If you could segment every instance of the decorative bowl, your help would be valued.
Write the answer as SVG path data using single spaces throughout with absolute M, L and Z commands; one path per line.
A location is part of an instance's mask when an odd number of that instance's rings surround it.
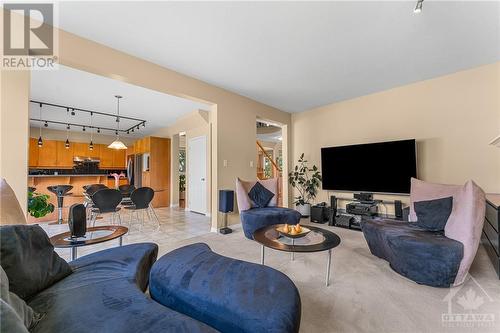
M 308 228 L 303 226 L 301 226 L 302 229 L 300 233 L 296 234 L 293 235 L 289 233 L 285 233 L 283 230 L 283 226 L 281 226 L 277 228 L 276 229 L 281 236 L 290 238 L 294 239 L 301 238 L 307 235 L 307 234 L 312 231 Z

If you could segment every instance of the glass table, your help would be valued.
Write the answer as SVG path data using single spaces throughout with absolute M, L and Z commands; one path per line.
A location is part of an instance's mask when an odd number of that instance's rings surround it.
M 294 254 L 297 252 L 305 253 L 314 252 L 328 251 L 326 274 L 326 286 L 329 286 L 331 263 L 331 257 L 332 249 L 338 246 L 341 242 L 340 236 L 330 231 L 316 227 L 307 225 L 306 227 L 312 231 L 305 236 L 300 238 L 289 238 L 281 235 L 276 229 L 284 225 L 282 223 L 261 228 L 255 231 L 253 235 L 254 240 L 261 244 L 261 264 L 264 265 L 265 259 L 265 247 L 272 249 L 291 253 L 291 260 L 294 260 Z
M 119 238 L 119 246 L 122 246 L 122 236 L 128 232 L 128 228 L 123 226 L 100 226 L 96 227 L 87 228 L 87 231 L 84 237 L 72 238 L 69 231 L 64 233 L 58 234 L 51 237 L 50 241 L 53 246 L 57 248 L 71 248 L 71 260 L 75 260 L 77 257 L 77 248 L 83 246 L 93 245 Z

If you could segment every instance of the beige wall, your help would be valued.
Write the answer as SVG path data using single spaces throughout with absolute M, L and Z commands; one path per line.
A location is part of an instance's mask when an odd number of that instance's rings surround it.
M 45 140 L 51 140 L 66 141 L 66 131 L 60 130 L 49 129 L 42 127 L 42 138 Z M 90 142 L 90 132 L 85 132 L 81 131 L 75 132 L 70 131 L 69 136 L 69 142 Z M 109 144 L 116 139 L 116 135 L 110 135 L 100 134 L 94 133 L 93 138 L 93 144 Z M 133 145 L 133 142 L 138 138 L 133 138 L 120 136 L 120 140 L 128 147 Z M 39 134 L 39 127 L 30 127 L 30 137 L 38 138 Z
M 500 133 L 500 62 L 494 64 L 483 66 L 449 75 L 400 87 L 382 92 L 325 106 L 292 116 L 292 133 L 293 160 L 297 159 L 301 152 L 305 153 L 308 160 L 320 167 L 320 147 L 414 138 L 418 147 L 418 170 L 419 178 L 432 182 L 452 184 L 462 184 L 469 179 L 473 179 L 487 192 L 500 192 L 500 149 L 487 144 Z M 321 191 L 317 201 L 328 201 L 328 193 Z M 407 202 L 409 197 L 402 197 Z
M 27 120 L 29 112 L 30 71 L 1 71 L 0 86 L 1 113 L 0 120 L 0 126 L 1 130 L 0 139 L 0 177 L 5 178 L 13 190 L 25 214 L 27 213 L 27 186 L 28 152 L 28 137 L 29 124 Z

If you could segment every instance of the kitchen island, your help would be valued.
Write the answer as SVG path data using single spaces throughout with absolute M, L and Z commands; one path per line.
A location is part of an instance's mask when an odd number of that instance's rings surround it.
M 52 221 L 57 221 L 57 199 L 55 195 L 47 189 L 48 186 L 61 185 L 72 185 L 73 189 L 68 193 L 72 193 L 69 195 L 64 197 L 63 218 L 66 222 L 68 217 L 69 207 L 75 203 L 84 203 L 83 190 L 83 186 L 93 184 L 103 184 L 113 189 L 115 185 L 115 180 L 107 174 L 60 174 L 56 175 L 28 175 L 28 186 L 36 188 L 36 193 L 45 194 L 50 196 L 50 201 L 55 207 L 54 212 L 41 218 L 34 218 L 28 215 L 28 223 L 34 223 Z M 125 177 L 120 180 L 120 185 L 129 183 Z

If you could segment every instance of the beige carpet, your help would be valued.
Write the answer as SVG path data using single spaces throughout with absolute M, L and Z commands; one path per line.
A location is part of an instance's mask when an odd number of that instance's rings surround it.
M 266 264 L 287 274 L 296 284 L 300 292 L 302 303 L 302 315 L 301 332 L 500 332 L 500 283 L 488 258 L 484 249 L 480 248 L 471 272 L 472 278 L 461 287 L 451 289 L 422 286 L 406 279 L 394 272 L 385 261 L 371 255 L 361 232 L 325 226 L 341 237 L 342 243 L 333 251 L 331 283 L 329 287 L 325 287 L 326 252 L 303 254 L 297 254 L 292 262 L 289 254 L 266 249 Z M 197 242 L 206 242 L 215 252 L 228 256 L 256 263 L 260 263 L 260 245 L 244 238 L 241 228 L 237 228 L 233 234 L 228 235 L 208 234 L 170 244 L 160 244 L 160 255 L 182 245 Z M 468 321 L 443 322 L 443 315 L 447 318 L 464 319 Z M 447 316 L 448 312 L 456 316 Z

